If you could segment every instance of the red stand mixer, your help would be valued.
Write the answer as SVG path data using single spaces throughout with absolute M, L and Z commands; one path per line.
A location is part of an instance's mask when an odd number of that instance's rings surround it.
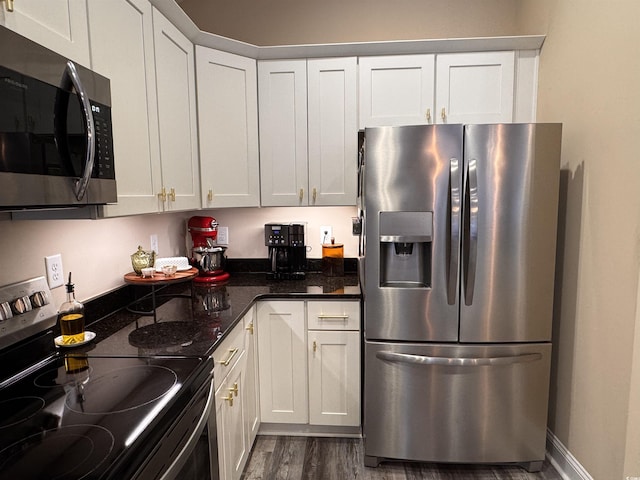
M 224 263 L 226 259 L 224 255 L 227 247 L 223 246 L 217 244 L 218 223 L 214 217 L 204 216 L 193 216 L 188 221 L 188 230 L 191 236 L 192 246 L 190 262 L 193 266 L 199 270 L 199 275 L 194 280 L 194 282 L 205 284 L 218 284 L 227 283 L 230 274 L 224 271 Z

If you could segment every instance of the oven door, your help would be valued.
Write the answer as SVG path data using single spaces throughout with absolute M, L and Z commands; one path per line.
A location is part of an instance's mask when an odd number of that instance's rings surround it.
M 214 383 L 212 377 L 196 394 L 193 401 L 182 416 L 171 428 L 142 468 L 135 476 L 135 480 L 159 479 L 164 480 L 193 480 L 205 478 L 213 480 L 219 480 L 219 474 L 217 436 L 214 403 Z

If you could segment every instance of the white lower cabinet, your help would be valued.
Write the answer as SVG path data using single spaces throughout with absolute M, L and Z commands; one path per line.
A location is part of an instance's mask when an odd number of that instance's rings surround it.
M 309 395 L 309 424 L 316 425 L 360 426 L 360 334 L 356 331 L 310 331 L 308 333 Z
M 215 366 L 214 370 L 217 434 L 220 478 L 224 480 L 236 480 L 240 479 L 250 452 L 255 436 L 250 430 L 252 423 L 259 422 L 255 419 L 256 399 L 254 359 L 248 358 L 253 355 L 254 345 L 246 344 L 245 325 L 248 316 L 250 322 L 254 321 L 252 309 L 214 352 Z
M 259 330 L 258 346 L 260 412 L 261 421 L 269 423 L 285 423 L 304 424 L 308 421 L 305 306 L 304 301 L 260 301 L 257 306 L 257 321 Z
M 261 421 L 265 423 L 298 424 L 355 427 L 360 426 L 360 317 L 358 301 L 319 301 L 260 301 L 257 306 L 259 378 Z

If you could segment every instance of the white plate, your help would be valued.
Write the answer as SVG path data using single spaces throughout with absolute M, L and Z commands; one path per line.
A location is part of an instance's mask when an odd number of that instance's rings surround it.
M 62 336 L 59 336 L 54 339 L 54 343 L 59 347 L 67 348 L 71 348 L 83 345 L 90 342 L 95 338 L 96 334 L 90 331 L 85 331 L 85 337 L 84 341 L 72 344 L 62 344 Z

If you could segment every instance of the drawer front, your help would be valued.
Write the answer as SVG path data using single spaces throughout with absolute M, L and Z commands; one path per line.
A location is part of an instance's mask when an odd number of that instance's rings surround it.
M 360 330 L 360 301 L 307 301 L 308 321 L 308 330 L 351 330 L 356 331 Z
M 245 339 L 243 322 L 240 322 L 215 350 L 212 355 L 215 363 L 214 370 L 214 378 L 215 388 L 219 387 L 225 378 L 228 372 L 235 364 L 245 350 L 244 339 Z

